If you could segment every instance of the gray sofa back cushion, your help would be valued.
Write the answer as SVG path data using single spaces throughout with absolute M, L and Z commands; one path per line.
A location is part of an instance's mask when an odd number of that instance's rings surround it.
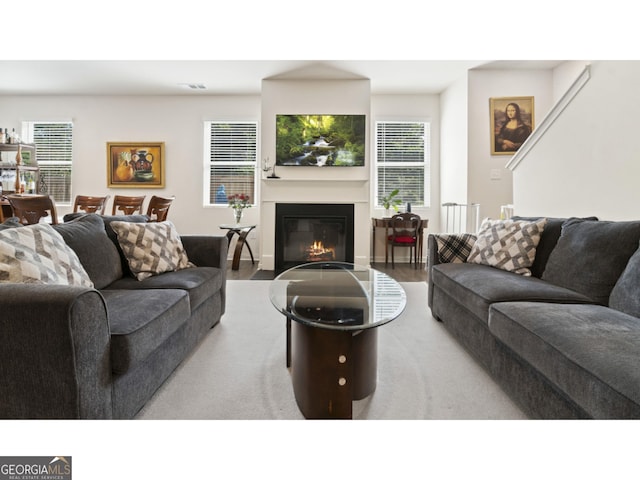
M 640 248 L 633 255 L 629 261 L 624 271 L 618 280 L 611 293 L 609 301 L 609 306 L 628 314 L 640 318 L 640 296 L 638 293 L 640 290 Z
M 587 221 L 576 219 L 565 222 L 561 235 L 554 250 L 550 254 L 542 279 L 583 294 L 603 305 L 607 305 L 611 291 L 625 268 L 630 258 L 638 248 L 640 240 L 640 221 L 621 222 L 605 221 Z
M 11 228 L 15 228 L 23 226 L 20 222 L 18 217 L 10 217 L 3 222 L 5 223 L 0 224 L 0 230 L 5 230 Z
M 68 222 L 52 226 L 64 239 L 67 245 L 74 250 L 87 273 L 97 289 L 101 289 L 121 278 L 123 274 L 120 257 L 116 247 L 107 235 L 103 220 L 99 215 L 91 214 L 84 214 Z
M 104 228 L 108 237 L 115 246 L 120 257 L 121 270 L 125 276 L 133 276 L 128 265 L 128 261 L 124 255 L 117 239 L 117 236 L 109 224 L 113 221 L 121 221 L 139 223 L 145 223 L 149 221 L 149 217 L 146 215 L 102 215 L 100 216 L 104 223 Z M 88 214 L 81 212 L 66 214 L 63 218 L 65 223 L 80 217 L 86 216 Z
M 533 263 L 530 269 L 533 277 L 541 278 L 543 274 L 550 255 L 556 245 L 561 234 L 562 226 L 565 222 L 573 220 L 573 218 L 533 217 L 527 217 L 513 216 L 513 220 L 535 221 L 541 218 L 547 218 L 547 222 L 540 238 L 536 251 L 536 255 Z M 598 221 L 597 217 L 587 217 L 582 220 L 587 220 Z

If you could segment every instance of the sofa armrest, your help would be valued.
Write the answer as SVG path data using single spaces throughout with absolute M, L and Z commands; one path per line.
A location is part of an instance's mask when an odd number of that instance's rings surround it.
M 440 263 L 440 259 L 439 259 L 437 242 L 434 234 L 429 234 L 427 241 L 427 258 L 428 280 L 428 305 L 430 309 L 432 307 L 433 293 L 432 270 L 433 266 Z
M 227 236 L 205 235 L 182 235 L 181 239 L 190 261 L 199 266 L 208 266 L 222 268 L 226 270 L 227 266 L 228 243 Z
M 0 417 L 37 419 L 48 418 L 112 418 L 110 335 L 107 313 L 103 298 L 97 290 L 78 287 L 30 284 L 0 284 L 0 411 Z
M 430 234 L 427 241 L 428 283 L 429 287 L 428 302 L 430 308 L 432 304 L 432 268 L 441 263 L 462 263 L 466 261 L 476 240 L 476 235 L 465 233 L 448 233 L 446 234 Z
M 185 235 L 180 237 L 190 261 L 198 266 L 203 266 L 216 267 L 220 268 L 222 276 L 221 298 L 222 304 L 222 313 L 224 313 L 226 306 L 227 259 L 229 242 L 226 236 L 216 235 Z

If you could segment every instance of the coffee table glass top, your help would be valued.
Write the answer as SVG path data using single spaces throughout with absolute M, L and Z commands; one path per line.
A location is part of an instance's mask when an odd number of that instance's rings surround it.
M 387 275 L 371 268 L 342 262 L 317 262 L 296 266 L 278 275 L 271 283 L 269 295 L 272 303 L 278 310 L 291 319 L 304 324 L 322 328 L 342 330 L 359 330 L 376 327 L 389 322 L 401 314 L 406 305 L 406 294 L 400 284 Z

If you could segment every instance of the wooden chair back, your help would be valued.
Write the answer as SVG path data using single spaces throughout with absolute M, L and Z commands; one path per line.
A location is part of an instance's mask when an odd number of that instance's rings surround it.
M 18 194 L 7 195 L 7 198 L 12 208 L 14 216 L 18 217 L 20 222 L 25 225 L 30 225 L 39 223 L 42 218 L 51 217 L 50 224 L 58 224 L 58 219 L 57 212 L 54 200 L 48 195 Z
M 161 222 L 166 220 L 170 206 L 175 198 L 175 196 L 169 197 L 162 197 L 153 195 L 150 199 L 147 210 L 147 216 L 149 216 L 151 222 Z
M 388 239 L 392 250 L 392 268 L 394 268 L 394 257 L 395 247 L 408 247 L 413 250 L 413 260 L 417 269 L 418 264 L 418 241 L 422 224 L 421 218 L 419 215 L 407 212 L 394 215 L 391 219 L 391 226 L 392 232 Z M 411 249 L 410 251 L 410 263 L 411 261 Z
M 391 220 L 391 229 L 392 227 L 391 241 L 395 243 L 404 244 L 410 243 L 414 244 L 418 236 L 421 223 L 421 218 L 419 215 L 411 213 L 401 213 L 393 216 Z
M 113 200 L 112 215 L 121 214 L 127 215 L 131 215 L 137 212 L 141 214 L 143 213 L 143 203 L 146 196 L 129 196 L 115 195 Z M 119 209 L 122 212 L 118 212 Z
M 101 196 L 91 196 L 77 195 L 74 200 L 73 211 L 75 213 L 79 210 L 83 211 L 87 213 L 97 213 L 101 215 L 104 215 L 105 210 L 107 202 L 111 195 Z

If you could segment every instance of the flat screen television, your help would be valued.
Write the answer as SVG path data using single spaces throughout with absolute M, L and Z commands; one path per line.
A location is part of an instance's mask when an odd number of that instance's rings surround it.
M 291 115 L 277 114 L 276 119 L 276 166 L 283 166 L 343 167 L 356 166 L 364 166 L 365 160 L 365 153 L 366 115 Z

